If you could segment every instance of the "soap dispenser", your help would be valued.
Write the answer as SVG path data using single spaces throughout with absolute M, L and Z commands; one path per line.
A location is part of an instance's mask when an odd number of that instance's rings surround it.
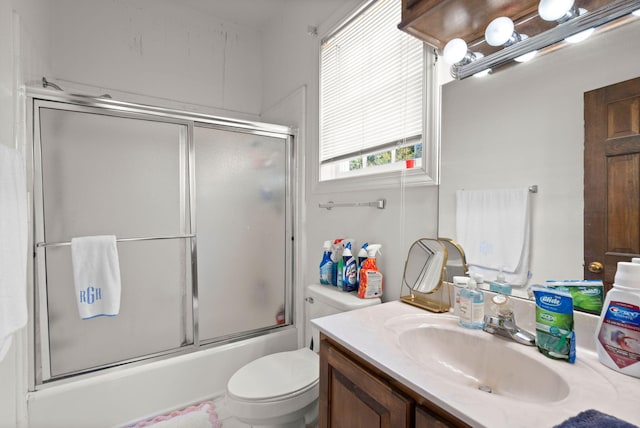
M 482 329 L 484 326 L 484 293 L 478 289 L 476 280 L 472 277 L 468 279 L 467 287 L 460 290 L 459 315 L 459 324 L 463 327 L 471 329 Z
M 501 268 L 495 280 L 490 282 L 489 287 L 490 291 L 509 295 L 512 291 L 512 286 L 507 283 L 505 275 L 502 268 Z

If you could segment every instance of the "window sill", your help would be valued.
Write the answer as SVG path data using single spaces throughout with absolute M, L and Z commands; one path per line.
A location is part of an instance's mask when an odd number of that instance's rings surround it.
M 397 170 L 383 173 L 361 176 L 341 178 L 319 182 L 316 178 L 311 189 L 313 194 L 320 194 L 360 191 L 393 188 L 403 185 L 413 187 L 420 186 L 437 185 L 438 181 L 431 176 L 422 168 Z

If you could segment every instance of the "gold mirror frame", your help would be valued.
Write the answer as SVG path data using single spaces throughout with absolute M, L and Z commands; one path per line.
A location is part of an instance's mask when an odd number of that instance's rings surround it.
M 445 275 L 448 256 L 447 246 L 440 239 L 423 238 L 415 241 L 411 246 L 408 253 L 404 268 L 400 296 L 400 300 L 405 303 L 422 308 L 431 312 L 439 313 L 448 312 L 451 306 L 450 294 L 447 287 L 442 287 Z M 416 249 L 422 241 L 436 242 L 443 255 L 442 265 L 440 267 L 436 266 L 439 271 L 439 275 L 435 284 L 426 292 L 417 291 L 407 283 L 407 272 L 412 255 L 415 256 Z M 421 273 L 430 268 L 435 268 L 429 264 L 434 262 L 427 259 L 420 271 Z M 408 294 L 403 295 L 405 287 L 408 289 Z
M 468 266 L 464 250 L 458 242 L 450 238 L 439 237 L 438 240 L 444 243 L 448 251 L 448 255 L 445 274 L 444 281 L 449 283 L 453 283 L 453 276 L 467 276 Z

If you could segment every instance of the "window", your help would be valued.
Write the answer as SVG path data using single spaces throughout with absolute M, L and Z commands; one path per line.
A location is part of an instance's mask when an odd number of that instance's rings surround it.
M 367 4 L 353 16 L 322 40 L 320 50 L 320 117 L 319 182 L 344 178 L 383 173 L 389 174 L 409 168 L 432 174 L 431 160 L 425 157 L 433 155 L 433 151 L 423 149 L 426 143 L 424 119 L 427 115 L 426 90 L 429 80 L 424 72 L 430 55 L 421 41 L 397 29 L 397 25 L 401 19 L 401 0 L 376 0 Z

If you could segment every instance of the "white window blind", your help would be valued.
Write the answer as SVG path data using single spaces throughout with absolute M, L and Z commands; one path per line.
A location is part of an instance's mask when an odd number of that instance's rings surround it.
M 397 26 L 401 19 L 401 0 L 377 0 L 324 40 L 321 46 L 321 74 L 320 163 L 322 164 L 366 153 L 379 148 L 389 147 L 406 139 L 417 140 L 422 135 L 423 112 L 424 47 L 422 42 L 399 30 Z

